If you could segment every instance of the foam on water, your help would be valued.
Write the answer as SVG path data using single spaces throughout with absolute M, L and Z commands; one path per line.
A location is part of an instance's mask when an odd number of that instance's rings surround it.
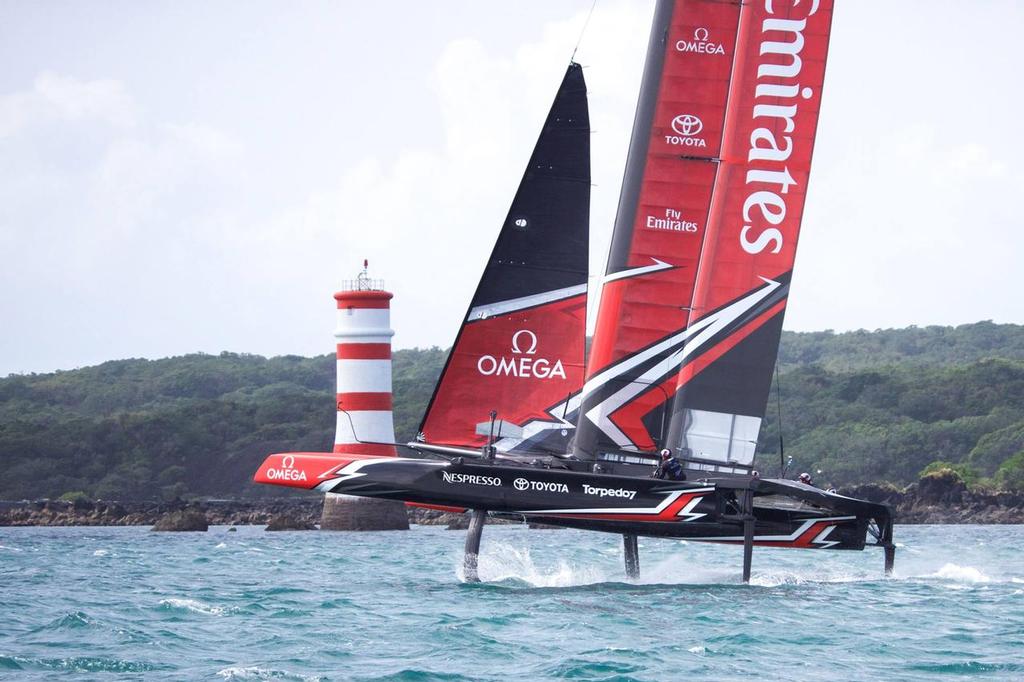
M 327 679 L 327 677 L 296 674 L 285 671 L 254 666 L 246 667 L 230 667 L 217 671 L 216 675 L 226 680 L 300 680 L 306 682 L 314 682 Z
M 22 671 L 56 672 L 77 674 L 92 673 L 142 673 L 162 670 L 163 666 L 155 666 L 141 662 L 109 657 L 84 656 L 70 657 L 40 657 L 0 656 L 0 669 L 8 669 Z
M 169 598 L 159 600 L 160 606 L 171 609 L 190 611 L 190 612 L 217 616 L 221 615 L 225 612 L 224 608 L 210 605 L 194 599 L 182 598 Z
M 952 563 L 946 563 L 937 571 L 929 577 L 934 577 L 957 582 L 975 584 L 991 582 L 991 579 L 980 570 L 971 566 L 962 566 Z
M 482 552 L 478 559 L 478 571 L 481 581 L 491 583 L 521 583 L 534 587 L 567 587 L 591 584 L 608 581 L 605 573 L 595 567 L 580 566 L 564 560 L 560 560 L 550 567 L 540 567 L 535 564 L 529 548 L 502 542 L 489 543 L 486 552 Z M 466 581 L 460 555 L 455 568 L 456 574 L 460 580 Z
M 641 577 L 633 580 L 626 578 L 622 570 L 623 554 L 621 547 L 611 547 L 600 550 L 602 557 L 614 558 L 613 563 L 601 562 L 589 563 L 559 559 L 549 565 L 539 565 L 532 557 L 530 548 L 503 542 L 492 542 L 484 548 L 478 560 L 478 571 L 481 582 L 536 587 L 579 587 L 604 583 L 625 583 L 643 586 L 698 585 L 742 585 L 737 566 L 697 564 L 689 560 L 685 553 L 698 543 L 678 543 L 683 549 L 651 562 L 642 561 Z M 824 568 L 814 565 L 794 570 L 768 568 L 753 571 L 750 584 L 759 587 L 816 583 L 838 583 L 880 580 L 879 575 L 864 571 L 854 571 L 844 568 Z M 465 581 L 461 554 L 453 558 L 454 571 L 459 581 Z

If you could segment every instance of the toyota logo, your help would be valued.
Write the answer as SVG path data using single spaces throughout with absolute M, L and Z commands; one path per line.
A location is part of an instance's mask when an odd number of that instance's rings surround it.
M 529 481 L 524 478 L 516 478 L 513 484 L 516 489 L 520 491 L 526 490 L 529 486 Z
M 690 114 L 682 114 L 677 116 L 672 120 L 671 125 L 672 129 L 681 136 L 691 136 L 699 134 L 703 128 L 703 122 L 697 117 Z

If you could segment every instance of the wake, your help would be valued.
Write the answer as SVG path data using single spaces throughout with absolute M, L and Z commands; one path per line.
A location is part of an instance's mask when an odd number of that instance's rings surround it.
M 481 553 L 477 564 L 481 583 L 516 588 L 567 588 L 603 584 L 619 584 L 643 586 L 690 585 L 723 585 L 742 586 L 738 556 L 720 550 L 711 562 L 705 552 L 694 552 L 691 543 L 683 551 L 651 553 L 641 564 L 641 578 L 632 581 L 624 576 L 621 548 L 603 550 L 601 558 L 568 559 L 563 557 L 541 562 L 535 560 L 529 547 L 509 542 L 490 542 Z M 881 555 L 857 554 L 855 566 L 848 560 L 823 562 L 821 557 L 805 556 L 798 563 L 792 559 L 796 550 L 778 550 L 772 554 L 762 553 L 760 563 L 756 559 L 750 582 L 751 587 L 771 588 L 790 585 L 911 582 L 945 585 L 953 589 L 966 589 L 972 586 L 1003 583 L 1024 584 L 1024 577 L 994 577 L 978 567 L 947 562 L 940 564 L 914 556 L 901 570 L 899 562 L 893 576 L 883 576 Z M 460 581 L 465 582 L 461 554 L 454 558 L 453 570 Z M 558 548 L 544 548 L 548 550 L 558 554 Z

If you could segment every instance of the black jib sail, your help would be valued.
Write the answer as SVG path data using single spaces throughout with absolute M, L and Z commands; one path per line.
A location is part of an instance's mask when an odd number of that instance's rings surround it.
M 429 443 L 479 448 L 487 442 L 492 412 L 496 413 L 498 447 L 502 450 L 564 453 L 573 428 L 567 421 L 569 396 L 578 393 L 583 381 L 587 290 L 590 178 L 590 132 L 586 89 L 581 66 L 571 63 L 564 77 L 420 427 L 420 439 Z

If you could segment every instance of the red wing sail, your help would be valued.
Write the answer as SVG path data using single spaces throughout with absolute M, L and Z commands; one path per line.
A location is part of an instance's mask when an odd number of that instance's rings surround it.
M 766 0 L 752 4 L 697 0 L 661 1 L 657 8 L 589 368 L 577 435 L 577 455 L 594 458 L 615 450 L 648 451 L 667 446 L 688 458 L 748 467 L 752 458 L 775 361 L 813 147 L 832 9 L 830 0 Z
M 585 86 L 581 66 L 571 63 L 558 92 L 482 278 L 421 425 L 421 438 L 430 443 L 476 447 L 486 444 L 491 411 L 497 412 L 501 450 L 565 453 L 574 424 L 566 421 L 569 396 L 580 392 L 584 369 L 590 179 L 589 120 Z
M 737 56 L 718 179 L 711 207 L 711 217 L 699 268 L 690 325 L 732 307 L 741 308 L 722 332 L 701 347 L 693 348 L 678 380 L 667 443 L 690 457 L 727 464 L 751 466 L 776 360 L 808 182 L 824 77 L 832 15 L 831 0 L 790 0 L 745 5 L 740 20 Z

